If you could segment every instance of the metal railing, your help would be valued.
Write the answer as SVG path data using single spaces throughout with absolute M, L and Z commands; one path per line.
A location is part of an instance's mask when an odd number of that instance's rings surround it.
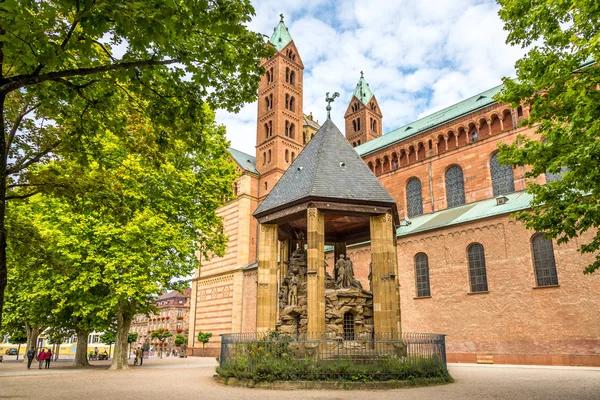
M 308 373 L 312 379 L 355 379 L 362 376 L 368 376 L 372 379 L 403 379 L 420 374 L 425 377 L 447 371 L 445 340 L 445 335 L 441 334 L 415 333 L 405 332 L 400 335 L 368 334 L 356 334 L 351 341 L 337 335 L 322 334 L 318 335 L 290 335 L 277 332 L 221 334 L 220 368 L 243 370 L 249 377 L 262 372 L 274 374 L 281 373 L 291 379 L 304 379 Z

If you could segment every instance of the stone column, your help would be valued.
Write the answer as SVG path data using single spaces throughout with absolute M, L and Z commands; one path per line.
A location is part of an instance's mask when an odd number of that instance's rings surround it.
M 401 328 L 399 317 L 399 301 L 397 279 L 397 255 L 392 215 L 388 213 L 370 217 L 372 272 L 374 319 L 374 326 L 375 334 L 392 335 L 400 334 Z
M 308 324 L 307 333 L 316 336 L 325 333 L 325 284 L 323 263 L 324 259 L 324 218 L 323 213 L 316 208 L 308 208 L 307 213 L 307 237 L 308 241 L 307 260 L 308 264 L 307 283 L 307 310 Z
M 278 245 L 278 228 L 276 224 L 261 224 L 259 231 L 258 270 L 257 316 L 257 332 L 262 332 L 275 329 L 277 316 L 277 267 Z

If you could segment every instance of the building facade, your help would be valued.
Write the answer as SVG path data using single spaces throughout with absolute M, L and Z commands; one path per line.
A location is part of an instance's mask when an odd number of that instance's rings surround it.
M 151 338 L 151 333 L 156 330 L 163 328 L 169 330 L 172 336 L 166 339 L 165 351 L 170 351 L 176 348 L 174 341 L 176 335 L 180 334 L 188 338 L 190 331 L 189 327 L 190 317 L 190 297 L 191 289 L 185 289 L 182 293 L 174 290 L 157 297 L 155 301 L 157 312 L 149 315 L 140 314 L 136 314 L 131 322 L 130 333 L 138 333 L 137 344 L 142 345 L 155 346 L 155 340 Z
M 572 365 L 600 365 L 600 317 L 594 311 L 600 303 L 600 279 L 595 275 L 583 275 L 583 269 L 594 257 L 580 254 L 576 249 L 585 238 L 561 245 L 527 229 L 511 216 L 514 212 L 528 209 L 532 197 L 524 191 L 527 183 L 526 168 L 500 165 L 497 154 L 498 144 L 516 142 L 518 134 L 538 138 L 534 129 L 519 124 L 528 114 L 528 108 L 496 103 L 492 97 L 502 89 L 498 86 L 383 135 L 383 113 L 362 72 L 345 114 L 346 138 L 396 201 L 401 221 L 396 233 L 398 244 L 398 282 L 401 294 L 402 327 L 405 331 L 447 333 L 448 361 Z M 266 73 L 259 86 L 256 158 L 232 149 L 231 153 L 241 175 L 235 187 L 237 197 L 220 209 L 230 239 L 225 257 L 203 260 L 193 282 L 189 341 L 196 350 L 202 347 L 194 339 L 198 331 L 210 331 L 216 336 L 208 346 L 216 355 L 219 345 L 218 333 L 251 332 L 256 329 L 257 263 L 257 223 L 251 215 L 317 129 L 319 124 L 311 125 L 302 109 L 302 64 L 298 50 L 282 20 L 270 40 L 277 54 L 264 62 Z M 370 247 L 368 243 L 348 245 L 348 254 L 354 262 L 355 274 L 365 288 L 369 286 Z M 549 183 L 560 178 L 560 173 L 538 177 L 537 183 Z M 328 266 L 333 267 L 333 250 L 326 254 Z M 298 124 L 304 124 L 302 137 L 296 133 Z

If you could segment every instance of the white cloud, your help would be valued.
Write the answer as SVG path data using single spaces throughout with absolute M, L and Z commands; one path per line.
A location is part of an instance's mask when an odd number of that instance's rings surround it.
M 383 127 L 386 132 L 499 84 L 502 77 L 513 75 L 513 63 L 525 52 L 520 48 L 512 48 L 505 44 L 506 33 L 497 14 L 498 6 L 492 0 L 371 0 L 367 2 L 356 0 L 313 0 L 309 1 L 285 0 L 255 0 L 256 16 L 248 26 L 252 29 L 270 35 L 282 12 L 304 63 L 304 113 L 313 112 L 314 117 L 322 122 L 326 115 L 324 98 L 326 92 L 339 92 L 341 96 L 333 105 L 332 119 L 343 130 L 344 124 L 343 115 L 362 70 L 377 98 L 384 116 Z M 226 125 L 232 146 L 254 155 L 256 128 L 256 103 L 246 105 L 239 114 L 217 112 L 218 121 Z

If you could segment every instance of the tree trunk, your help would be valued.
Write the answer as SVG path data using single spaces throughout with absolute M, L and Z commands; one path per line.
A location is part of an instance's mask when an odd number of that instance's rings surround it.
M 117 326 L 115 348 L 114 356 L 109 370 L 118 370 L 129 369 L 127 354 L 128 336 L 131 322 L 134 315 L 121 312 L 117 312 Z
M 109 350 L 108 357 L 111 358 L 111 353 L 112 343 L 110 343 L 109 346 Z
M 19 360 L 19 356 L 21 344 L 19 342 L 18 347 L 18 349 L 16 359 L 17 362 Z M 25 356 L 24 359 L 26 358 Z
M 77 338 L 77 342 L 75 360 L 74 367 L 89 367 L 90 365 L 88 359 L 87 342 L 88 344 L 89 331 L 85 330 L 77 330 L 76 332 Z
M 56 351 L 54 353 L 55 357 L 54 360 L 57 361 L 59 357 L 59 355 L 61 344 L 62 342 L 56 345 Z
M 7 283 L 7 277 L 6 248 L 7 234 L 5 226 L 6 200 L 6 175 L 7 159 L 6 138 L 4 115 L 4 108 L 6 93 L 0 93 L 0 327 L 2 324 L 2 313 L 4 302 L 4 295 Z M 0 34 L 4 34 L 4 29 L 0 28 Z M 3 71 L 0 71 L 1 76 Z
M 37 342 L 40 332 L 40 326 L 31 326 L 26 322 L 25 322 L 27 337 L 27 348 L 28 350 L 33 346 L 37 351 Z

